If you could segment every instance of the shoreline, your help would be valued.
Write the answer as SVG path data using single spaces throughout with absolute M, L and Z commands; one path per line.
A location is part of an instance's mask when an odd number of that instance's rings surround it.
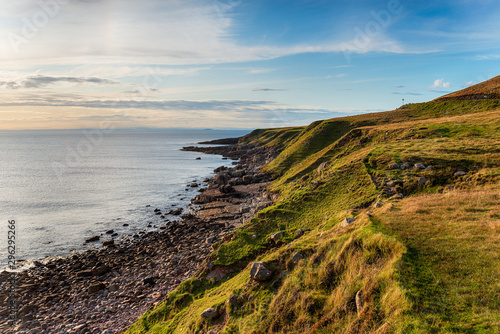
M 187 147 L 182 149 L 210 154 L 219 154 L 239 161 L 233 163 L 234 167 L 220 167 L 215 170 L 216 175 L 208 180 L 208 186 L 190 202 L 194 204 L 191 211 L 180 216 L 180 220 L 168 222 L 157 231 L 147 232 L 136 240 L 126 240 L 121 243 L 111 243 L 100 249 L 93 249 L 66 257 L 53 260 L 16 274 L 17 320 L 15 326 L 7 325 L 8 311 L 5 299 L 0 308 L 0 332 L 5 333 L 52 333 L 56 332 L 79 333 L 120 333 L 126 329 L 151 306 L 155 305 L 180 283 L 194 274 L 212 250 L 212 246 L 239 227 L 256 212 L 274 201 L 265 191 L 270 179 L 259 171 L 260 167 L 271 159 L 276 152 L 253 145 L 230 145 L 215 147 Z M 8 295 L 6 280 L 11 274 L 4 271 L 0 275 L 0 295 Z

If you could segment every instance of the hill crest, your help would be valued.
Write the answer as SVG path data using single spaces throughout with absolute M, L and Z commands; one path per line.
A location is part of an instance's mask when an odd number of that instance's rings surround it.
M 436 99 L 434 101 L 464 100 L 494 99 L 500 99 L 500 75 L 475 85 L 466 88 L 443 96 Z

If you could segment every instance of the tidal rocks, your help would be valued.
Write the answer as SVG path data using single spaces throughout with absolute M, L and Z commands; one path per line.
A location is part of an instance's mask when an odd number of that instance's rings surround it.
M 102 242 L 102 245 L 105 246 L 110 246 L 114 245 L 114 240 L 112 239 L 108 239 L 110 240 L 106 240 Z
M 85 243 L 88 243 L 97 241 L 101 238 L 98 236 L 95 236 L 91 237 L 85 240 Z
M 252 265 L 250 272 L 250 276 L 253 280 L 258 281 L 265 281 L 269 279 L 272 275 L 272 271 L 265 267 L 264 263 L 262 262 L 253 262 Z

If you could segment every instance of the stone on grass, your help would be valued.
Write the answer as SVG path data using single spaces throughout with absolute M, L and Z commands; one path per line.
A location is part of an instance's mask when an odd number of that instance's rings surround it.
M 467 174 L 467 172 L 463 171 L 456 171 L 458 172 L 454 173 L 454 176 L 462 176 Z
M 298 252 L 296 252 L 295 254 L 294 252 L 292 259 L 295 264 L 298 264 L 301 259 L 303 259 L 303 257 L 302 253 Z
M 276 233 L 275 232 L 272 236 L 271 234 L 271 238 L 275 243 L 278 242 L 279 239 L 283 236 L 283 232 L 281 231 Z
M 413 166 L 416 168 L 421 169 L 425 169 L 426 167 L 426 166 L 420 163 L 417 163 Z
M 426 184 L 429 180 L 428 179 L 424 177 L 420 177 L 418 181 L 421 186 L 422 184 L 422 186 Z
M 296 239 L 301 237 L 304 233 L 304 232 L 300 227 L 296 232 L 295 237 Z
M 400 165 L 396 163 L 393 163 L 389 165 L 389 169 L 393 170 L 398 169 L 400 169 Z
M 205 309 L 201 314 L 201 318 L 202 317 L 206 319 L 212 319 L 218 316 L 218 311 L 214 308 L 207 308 L 209 309 Z
M 342 227 L 346 227 L 348 226 L 355 221 L 355 218 L 351 218 L 347 217 L 342 221 L 341 225 Z
M 268 280 L 271 276 L 272 275 L 272 271 L 265 267 L 264 263 L 262 262 L 253 262 L 252 265 L 250 273 L 250 277 L 254 280 L 259 281 L 264 281 Z
M 326 162 L 322 162 L 317 169 L 318 174 L 322 174 L 320 173 L 327 167 L 327 163 Z

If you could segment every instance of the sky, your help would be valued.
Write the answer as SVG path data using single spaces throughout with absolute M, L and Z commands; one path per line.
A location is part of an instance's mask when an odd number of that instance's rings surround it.
M 63 129 L 108 127 L 119 128 L 145 127 L 160 128 L 214 128 L 243 129 L 306 125 L 315 120 L 394 109 L 405 103 L 424 102 L 488 79 L 500 75 L 500 2 L 495 0 L 384 0 L 113 0 L 0 0 L 0 129 Z

